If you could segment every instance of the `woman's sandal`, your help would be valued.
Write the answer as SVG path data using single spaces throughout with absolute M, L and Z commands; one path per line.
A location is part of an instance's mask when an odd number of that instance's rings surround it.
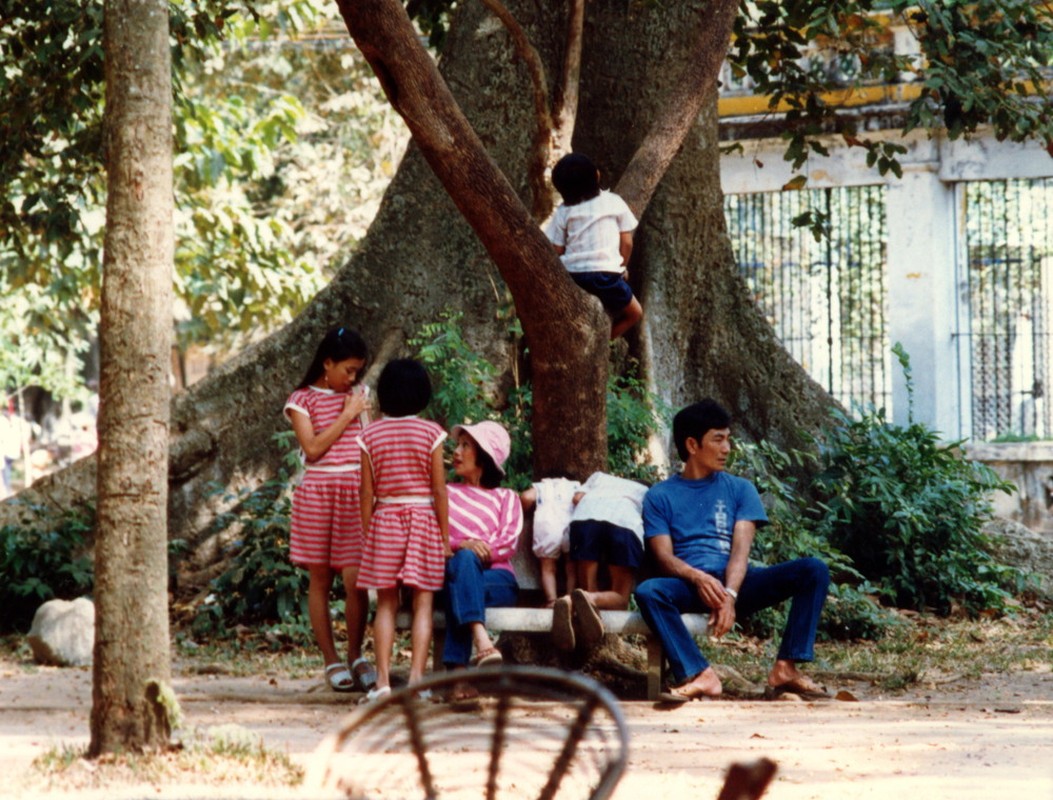
M 326 678 L 332 690 L 338 692 L 349 692 L 353 690 L 354 686 L 354 679 L 351 672 L 346 664 L 339 662 L 335 662 L 325 666 L 325 672 Z
M 470 661 L 470 665 L 477 668 L 491 666 L 497 666 L 503 663 L 503 656 L 499 650 L 495 647 L 491 647 L 478 652 Z
M 367 692 L 376 686 L 377 676 L 374 668 L 365 657 L 359 657 L 349 666 L 355 683 L 361 691 Z

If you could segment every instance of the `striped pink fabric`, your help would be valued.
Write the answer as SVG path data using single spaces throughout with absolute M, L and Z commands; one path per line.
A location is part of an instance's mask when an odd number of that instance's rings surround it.
M 301 566 L 327 565 L 335 569 L 358 568 L 362 560 L 363 538 L 361 528 L 360 494 L 360 475 L 358 471 L 332 473 L 308 470 L 302 482 L 294 491 L 291 516 L 290 561 Z
M 311 421 L 314 433 L 318 434 L 327 428 L 335 421 L 342 411 L 347 394 L 311 386 L 293 391 L 287 401 L 284 408 L 285 415 L 290 418 L 293 412 L 299 412 L 308 416 Z M 360 463 L 361 451 L 357 443 L 357 437 L 362 431 L 360 416 L 351 422 L 337 441 L 317 460 L 310 463 L 309 467 L 319 466 L 332 467 L 343 465 L 356 465 Z
M 506 570 L 514 573 L 511 563 L 523 525 L 522 507 L 517 493 L 510 489 L 503 488 L 487 489 L 454 482 L 447 487 L 449 506 L 449 531 L 451 548 L 456 551 L 460 543 L 467 539 L 481 540 L 491 547 L 492 560 L 489 568 Z
M 341 436 L 319 459 L 309 464 L 302 482 L 294 491 L 291 516 L 290 561 L 303 566 L 327 565 L 336 569 L 357 568 L 361 562 L 363 542 L 359 494 L 361 452 L 355 440 L 363 428 L 357 418 L 346 427 Z M 303 413 L 310 419 L 313 431 L 317 434 L 329 427 L 342 412 L 346 395 L 314 387 L 295 390 L 286 402 L 283 413 L 291 419 L 293 413 Z M 345 468 L 349 471 L 325 472 L 312 467 Z
M 398 583 L 422 590 L 437 591 L 443 586 L 445 560 L 441 535 L 435 510 L 430 503 L 377 502 L 365 540 L 362 562 L 357 584 L 359 588 L 372 589 L 394 588 Z M 432 453 L 446 438 L 445 431 L 436 423 L 415 417 L 381 418 L 366 426 L 358 440 L 372 467 L 374 482 L 374 494 L 377 499 L 406 497 L 431 498 Z
M 398 496 L 431 496 L 431 479 L 432 453 L 446 438 L 446 432 L 436 423 L 413 416 L 396 418 L 383 418 L 367 425 L 358 438 L 359 444 L 369 456 L 373 471 L 376 498 Z
M 371 521 L 357 583 L 359 589 L 376 589 L 393 588 L 399 584 L 427 591 L 437 591 L 443 587 L 445 564 L 441 535 L 433 506 L 426 504 L 385 504 L 377 506 Z

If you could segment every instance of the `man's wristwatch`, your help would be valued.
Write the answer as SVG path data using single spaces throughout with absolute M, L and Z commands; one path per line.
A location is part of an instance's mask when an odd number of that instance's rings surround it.
M 737 600 L 738 596 L 738 592 L 735 590 L 725 586 L 724 591 L 727 595 L 731 596 L 733 600 Z

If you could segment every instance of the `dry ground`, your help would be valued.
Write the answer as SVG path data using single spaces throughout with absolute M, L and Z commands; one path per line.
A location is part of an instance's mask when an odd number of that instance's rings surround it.
M 615 795 L 618 800 L 716 798 L 727 764 L 766 756 L 778 762 L 779 773 L 765 796 L 773 800 L 801 800 L 805 798 L 944 798 L 989 800 L 993 797 L 1053 798 L 1053 675 L 1046 666 L 1037 671 L 983 676 L 978 680 L 922 684 L 902 694 L 886 695 L 865 682 L 844 682 L 833 688 L 849 690 L 859 701 L 791 702 L 724 700 L 663 709 L 646 702 L 625 702 L 632 743 L 628 770 Z M 6 657 L 0 659 L 0 796 L 151 797 L 304 797 L 302 790 L 244 785 L 205 786 L 129 785 L 116 790 L 43 786 L 39 777 L 26 784 L 33 758 L 66 745 L 85 746 L 91 700 L 91 670 L 48 668 Z M 286 753 L 296 762 L 305 763 L 316 745 L 350 707 L 350 696 L 330 693 L 319 679 L 293 679 L 271 675 L 248 677 L 192 674 L 177 668 L 175 683 L 190 729 L 233 723 L 258 733 L 268 747 Z

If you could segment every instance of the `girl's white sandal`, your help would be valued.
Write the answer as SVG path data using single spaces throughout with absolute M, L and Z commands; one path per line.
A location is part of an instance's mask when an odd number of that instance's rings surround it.
M 390 694 L 391 690 L 390 686 L 386 686 L 382 687 L 379 687 L 369 690 L 364 697 L 359 700 L 359 704 L 366 704 L 376 702 L 382 698 Z

